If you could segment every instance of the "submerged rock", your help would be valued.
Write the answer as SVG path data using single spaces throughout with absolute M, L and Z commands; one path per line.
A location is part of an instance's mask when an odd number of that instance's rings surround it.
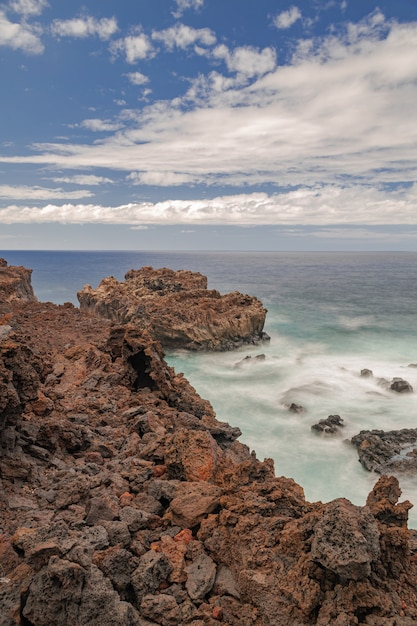
M 95 291 L 88 284 L 77 294 L 80 304 L 81 310 L 121 323 L 131 323 L 147 331 L 166 348 L 184 348 L 194 350 L 231 350 L 246 344 L 256 344 L 270 338 L 263 332 L 266 310 L 257 298 L 235 292 L 224 295 L 215 290 L 207 290 L 207 278 L 199 273 L 181 270 L 176 272 L 167 268 L 157 269 L 150 267 L 144 267 L 139 270 L 130 270 L 125 276 L 125 282 L 120 282 L 112 277 L 103 279 Z

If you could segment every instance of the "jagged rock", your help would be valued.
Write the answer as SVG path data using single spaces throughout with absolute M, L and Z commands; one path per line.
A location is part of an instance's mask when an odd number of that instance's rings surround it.
M 382 476 L 368 498 L 366 507 L 357 507 L 341 499 L 327 504 L 306 502 L 302 488 L 289 478 L 276 477 L 272 460 L 259 461 L 237 438 L 241 431 L 217 420 L 211 404 L 200 398 L 185 378 L 167 366 L 160 344 L 144 330 L 86 314 L 74 307 L 14 299 L 0 304 L 3 326 L 8 326 L 0 341 L 0 626 L 150 626 L 156 624 L 202 626 L 313 626 L 345 625 L 404 626 L 417 623 L 417 564 L 414 553 L 416 540 L 406 527 L 410 502 L 397 503 L 400 493 L 397 479 Z M 149 283 L 154 298 L 164 298 L 164 282 Z M 172 285 L 171 296 L 181 295 L 181 285 Z
M 360 463 L 369 471 L 374 471 L 380 474 L 395 472 L 417 473 L 417 429 L 403 429 L 398 431 L 384 431 L 380 430 L 362 431 L 350 440 L 357 447 Z
M 364 580 L 371 574 L 371 564 L 377 560 L 380 554 L 379 533 L 376 521 L 368 509 L 355 506 L 345 499 L 337 499 L 327 506 L 323 516 L 315 528 L 311 550 L 312 560 L 346 580 Z
M 163 553 L 158 553 L 153 550 L 150 550 L 139 558 L 139 564 L 132 574 L 131 579 L 131 583 L 135 593 L 137 605 L 139 606 L 142 600 L 145 595 L 154 593 L 162 582 L 166 581 L 173 568 L 168 559 Z
M 19 266 L 8 266 L 5 259 L 0 259 L 0 301 L 3 308 L 6 302 L 7 303 L 22 301 L 36 301 L 36 300 L 31 283 L 31 278 L 32 270 Z
M 216 576 L 216 566 L 212 559 L 207 555 L 203 553 L 196 558 L 191 565 L 186 568 L 187 576 L 187 580 L 185 585 L 189 595 L 192 600 L 201 600 L 212 590 Z
M 321 420 L 317 423 L 311 426 L 311 429 L 320 432 L 327 434 L 334 434 L 339 432 L 339 427 L 344 427 L 343 419 L 338 415 L 329 415 L 328 418 Z
M 373 371 L 367 368 L 363 368 L 360 373 L 361 377 L 368 378 L 374 377 L 373 376 Z
M 199 524 L 208 514 L 213 512 L 219 505 L 219 499 L 222 492 L 220 488 L 214 485 L 201 481 L 196 482 L 181 482 L 176 489 L 175 496 L 170 505 L 169 513 L 174 524 L 178 525 L 184 528 L 193 528 Z
M 235 292 L 225 295 L 213 290 L 207 290 L 207 279 L 200 274 L 182 270 L 175 272 L 167 268 L 157 269 L 150 267 L 144 267 L 139 270 L 131 270 L 125 276 L 125 282 L 120 283 L 113 276 L 103 280 L 95 291 L 88 284 L 77 294 L 82 310 L 122 323 L 131 323 L 148 330 L 152 337 L 160 341 L 163 346 L 171 348 L 184 348 L 196 350 L 226 350 L 233 349 L 247 343 L 257 343 L 268 338 L 263 331 L 266 313 L 260 301 L 253 297 Z

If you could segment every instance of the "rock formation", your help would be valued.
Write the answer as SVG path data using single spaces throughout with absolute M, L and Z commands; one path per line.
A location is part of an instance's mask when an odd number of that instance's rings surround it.
M 74 307 L 11 299 L 0 303 L 0 326 L 9 328 L 0 337 L 0 626 L 330 626 L 410 626 L 417 623 L 417 563 L 407 526 L 408 502 L 399 503 L 400 491 L 396 478 L 381 477 L 362 508 L 340 498 L 327 504 L 306 502 L 302 488 L 289 478 L 276 477 L 272 460 L 259 461 L 238 439 L 240 430 L 217 420 L 210 404 L 199 397 L 187 381 L 166 364 L 160 344 L 136 323 L 123 325 L 92 316 Z
M 206 276 L 189 271 L 174 271 L 166 268 L 158 269 L 144 267 L 139 270 L 131 270 L 125 276 L 125 282 L 120 282 L 112 277 L 104 278 L 96 290 L 87 284 L 78 294 L 81 310 L 121 323 L 131 323 L 145 329 L 166 348 L 183 348 L 195 350 L 226 350 L 233 349 L 247 343 L 257 343 L 269 337 L 263 332 L 266 311 L 257 298 L 235 292 L 224 295 L 215 290 L 208 290 Z
M 18 300 L 23 301 L 36 301 L 36 300 L 31 283 L 31 278 L 32 270 L 17 266 L 8 267 L 6 259 L 0 258 L 0 302 L 9 302 Z
M 374 471 L 380 474 L 387 473 L 416 473 L 417 469 L 417 429 L 402 429 L 397 431 L 365 430 L 354 436 L 350 441 L 358 448 L 359 459 L 362 465 L 369 471 Z

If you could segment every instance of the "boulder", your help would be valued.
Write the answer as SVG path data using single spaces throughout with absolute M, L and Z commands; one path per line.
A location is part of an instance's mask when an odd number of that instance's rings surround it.
M 377 560 L 380 554 L 379 533 L 377 523 L 368 508 L 355 506 L 346 499 L 337 499 L 328 505 L 322 517 L 315 528 L 311 550 L 312 560 L 345 580 L 364 580 L 371 574 L 371 564 Z

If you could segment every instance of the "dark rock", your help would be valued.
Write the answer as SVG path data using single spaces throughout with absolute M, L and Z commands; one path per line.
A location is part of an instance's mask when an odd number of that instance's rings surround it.
M 192 600 L 202 600 L 210 591 L 214 584 L 216 576 L 216 566 L 212 559 L 207 555 L 203 553 L 196 558 L 191 565 L 186 568 L 187 575 L 186 588 L 189 595 Z
M 362 369 L 360 373 L 361 377 L 369 378 L 373 377 L 373 373 L 372 370 L 365 368 L 363 369 Z
M 312 544 L 311 552 L 313 561 L 320 563 L 322 566 L 346 580 L 364 580 L 371 574 L 371 563 L 377 560 L 380 554 L 379 533 L 377 523 L 368 508 L 355 506 L 345 499 L 337 499 L 328 505 L 322 518 L 318 523 L 315 529 Z
M 417 429 L 404 429 L 397 431 L 384 431 L 380 430 L 362 431 L 350 440 L 357 447 L 360 463 L 369 471 L 374 471 L 381 474 L 395 472 L 417 473 Z
M 305 408 L 300 405 L 293 403 L 289 405 L 288 410 L 291 412 L 298 414 L 305 412 Z
M 244 366 L 251 365 L 255 363 L 264 361 L 266 358 L 265 354 L 261 354 L 254 357 L 253 358 L 249 355 L 245 357 L 234 365 L 235 368 L 240 368 Z
M 140 557 L 138 566 L 131 575 L 131 583 L 133 587 L 137 601 L 138 607 L 146 594 L 153 594 L 158 588 L 161 583 L 166 581 L 173 568 L 168 559 L 163 553 L 158 553 L 151 549 Z
M 338 415 L 329 415 L 328 418 L 321 420 L 317 423 L 311 426 L 311 429 L 325 434 L 334 434 L 339 432 L 339 427 L 344 427 L 343 419 Z
M 391 382 L 390 389 L 399 393 L 408 393 L 413 392 L 413 388 L 409 382 L 401 378 L 394 378 Z

